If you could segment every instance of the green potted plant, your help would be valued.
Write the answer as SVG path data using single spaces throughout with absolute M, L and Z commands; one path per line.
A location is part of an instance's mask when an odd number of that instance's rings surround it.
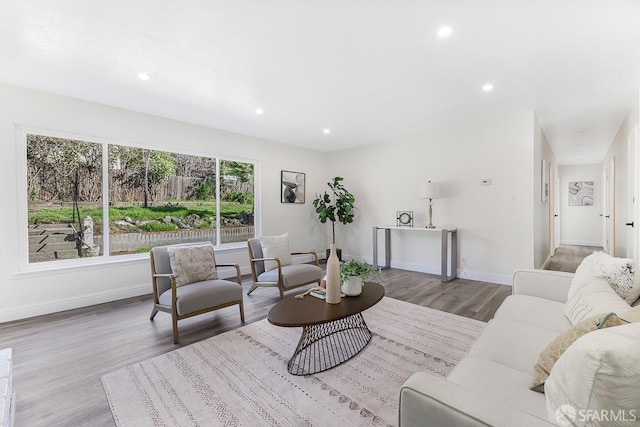
M 350 296 L 355 296 L 361 293 L 366 280 L 373 276 L 377 277 L 377 278 L 382 281 L 379 271 L 375 270 L 372 265 L 366 262 L 355 259 L 351 259 L 341 263 L 340 270 L 341 281 L 342 285 L 341 289 L 343 294 Z
M 353 222 L 354 216 L 353 212 L 355 200 L 354 196 L 346 189 L 342 183 L 345 178 L 339 177 L 334 177 L 332 182 L 327 183 L 330 191 L 326 191 L 320 195 L 316 194 L 316 198 L 312 201 L 321 223 L 326 223 L 328 219 L 332 224 L 332 243 L 335 244 L 335 225 L 338 221 L 345 225 Z M 341 259 L 341 250 L 337 249 L 338 258 Z M 327 258 L 330 256 L 327 252 Z

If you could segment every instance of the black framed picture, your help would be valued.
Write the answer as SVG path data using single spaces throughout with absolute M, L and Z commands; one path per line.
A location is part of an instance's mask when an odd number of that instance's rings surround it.
M 306 174 L 301 172 L 286 171 L 282 169 L 281 174 L 281 203 L 305 203 L 305 194 Z
M 400 227 L 413 227 L 413 211 L 397 211 L 396 220 L 397 218 L 397 226 Z

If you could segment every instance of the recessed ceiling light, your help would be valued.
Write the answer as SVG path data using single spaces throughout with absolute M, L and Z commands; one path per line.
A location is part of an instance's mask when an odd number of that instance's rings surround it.
M 452 33 L 452 28 L 448 26 L 443 26 L 445 27 L 441 27 L 437 32 L 437 36 L 440 38 L 445 38 L 449 37 Z
M 256 114 L 258 115 L 262 115 L 264 114 L 264 110 L 260 108 L 257 108 L 255 111 Z
M 140 80 L 144 80 L 145 81 L 150 79 L 150 76 L 146 73 L 141 72 L 137 74 L 137 76 Z
M 323 131 L 324 134 L 330 134 L 331 132 L 332 131 L 328 128 L 325 128 Z
M 493 84 L 487 83 L 482 86 L 482 90 L 485 92 L 489 92 L 493 90 L 494 87 Z

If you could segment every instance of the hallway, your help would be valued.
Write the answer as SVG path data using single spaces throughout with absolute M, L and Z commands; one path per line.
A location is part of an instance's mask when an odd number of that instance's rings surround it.
M 602 247 L 586 246 L 560 245 L 548 265 L 545 269 L 548 270 L 561 271 L 574 273 L 578 266 L 584 258 L 594 252 L 603 250 Z

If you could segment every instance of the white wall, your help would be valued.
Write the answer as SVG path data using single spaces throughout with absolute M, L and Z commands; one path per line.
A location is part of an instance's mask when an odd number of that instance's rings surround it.
M 395 224 L 396 210 L 414 210 L 416 227 L 424 227 L 428 221 L 426 200 L 419 199 L 420 183 L 429 180 L 441 183 L 441 198 L 434 201 L 434 226 L 458 227 L 459 258 L 466 258 L 461 277 L 509 284 L 515 268 L 532 268 L 534 260 L 533 214 L 534 184 L 534 118 L 532 112 L 505 115 L 502 120 L 431 133 L 421 138 L 407 138 L 385 143 L 331 153 L 329 161 L 331 172 L 345 178 L 345 185 L 356 195 L 357 207 L 355 222 L 337 229 L 337 242 L 347 255 L 372 258 L 373 225 Z M 436 235 L 397 231 L 392 234 L 392 266 L 431 273 L 439 272 L 439 241 Z M 481 186 L 482 179 L 492 179 L 492 185 Z
M 627 252 L 628 240 L 627 235 L 628 231 L 625 225 L 629 218 L 628 213 L 629 206 L 628 199 L 628 186 L 629 178 L 627 159 L 628 155 L 627 150 L 627 138 L 632 129 L 639 124 L 640 118 L 640 111 L 638 97 L 637 97 L 633 107 L 622 122 L 618 131 L 604 160 L 603 164 L 606 168 L 613 161 L 615 165 L 615 197 L 614 228 L 615 242 L 614 255 L 620 257 L 627 257 Z
M 112 139 L 126 143 L 212 156 L 229 156 L 259 161 L 257 176 L 260 182 L 261 204 L 262 234 L 290 233 L 292 250 L 324 250 L 326 230 L 316 220 L 311 200 L 328 179 L 326 154 L 199 126 L 22 88 L 0 84 L 0 143 L 4 152 L 0 159 L 0 177 L 4 205 L 2 221 L 3 229 L 0 241 L 0 280 L 2 287 L 0 302 L 0 322 L 143 294 L 151 293 L 148 258 L 124 262 L 106 262 L 100 265 L 59 269 L 40 272 L 18 272 L 18 237 L 26 235 L 26 224 L 18 224 L 19 199 L 16 188 L 23 177 L 18 175 L 16 125 L 54 130 L 73 134 Z M 305 172 L 307 180 L 307 204 L 280 204 L 280 173 L 281 169 Z M 239 262 L 248 273 L 248 261 L 246 247 L 242 245 L 238 249 L 217 253 L 216 257 L 221 262 Z
M 533 160 L 534 186 L 533 198 L 534 220 L 534 264 L 535 268 L 543 268 L 550 256 L 550 219 L 553 218 L 550 212 L 553 184 L 550 180 L 549 172 L 553 169 L 557 171 L 557 165 L 555 157 L 546 137 L 536 117 L 534 124 L 534 156 Z M 549 169 L 547 172 L 547 180 L 549 184 L 549 196 L 546 203 L 542 201 L 542 161 L 543 159 L 549 162 Z
M 602 207 L 602 164 L 590 165 L 563 165 L 559 167 L 560 187 L 560 202 L 561 244 L 572 245 L 601 246 L 602 242 Z M 568 206 L 569 188 L 569 182 L 594 181 L 594 206 Z

